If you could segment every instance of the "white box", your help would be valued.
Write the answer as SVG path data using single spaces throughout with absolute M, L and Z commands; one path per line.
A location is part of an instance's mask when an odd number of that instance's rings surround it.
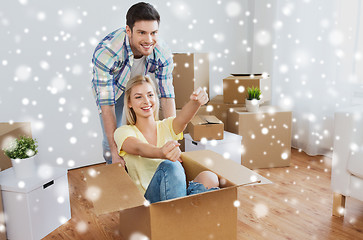
M 218 153 L 222 155 L 226 158 L 230 159 L 240 164 L 241 164 L 241 146 L 242 136 L 225 131 L 224 132 L 224 139 L 220 140 L 194 141 L 189 134 L 184 134 L 185 142 L 185 152 L 200 150 L 210 150 Z
M 14 172 L 13 167 L 1 172 L 0 177 L 1 190 L 6 218 L 7 238 L 12 240 L 35 239 L 41 239 L 67 221 L 71 218 L 67 173 L 67 169 L 48 167 L 42 169 L 41 174 L 25 179 L 17 179 Z

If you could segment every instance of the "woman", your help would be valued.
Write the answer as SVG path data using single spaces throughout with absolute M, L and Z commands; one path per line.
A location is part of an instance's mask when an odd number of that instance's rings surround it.
M 190 96 L 190 100 L 183 108 L 177 116 L 158 121 L 158 113 L 159 105 L 154 84 L 152 80 L 147 76 L 136 76 L 127 83 L 124 101 L 127 125 L 122 126 L 115 131 L 114 138 L 117 145 L 120 156 L 124 158 L 129 174 L 139 189 L 151 203 L 183 196 L 190 194 L 216 189 L 219 184 L 218 178 L 214 173 L 207 171 L 200 173 L 195 180 L 190 183 L 187 192 L 185 172 L 181 164 L 179 143 L 176 141 L 183 138 L 183 131 L 200 107 L 208 101 L 208 97 L 206 93 L 203 89 L 199 88 Z

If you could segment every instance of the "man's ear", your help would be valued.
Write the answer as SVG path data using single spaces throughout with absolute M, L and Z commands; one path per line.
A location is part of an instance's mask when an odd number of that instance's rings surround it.
M 127 24 L 126 27 L 126 32 L 130 39 L 132 31 L 132 30 Z

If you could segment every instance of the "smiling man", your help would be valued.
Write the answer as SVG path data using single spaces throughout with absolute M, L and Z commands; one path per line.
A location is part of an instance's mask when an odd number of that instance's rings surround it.
M 113 137 L 115 129 L 122 125 L 123 106 L 124 98 L 124 92 L 127 81 L 135 76 L 140 75 L 154 74 L 159 88 L 161 109 L 164 117 L 175 116 L 175 111 L 174 90 L 172 81 L 173 61 L 172 55 L 169 49 L 162 41 L 158 39 L 158 32 L 160 20 L 159 14 L 151 4 L 140 2 L 130 7 L 126 16 L 126 28 L 121 28 L 109 34 L 98 44 L 93 55 L 93 75 L 92 86 L 99 112 L 103 134 L 103 154 L 105 159 L 108 164 L 118 162 L 125 166 L 125 162 L 118 154 L 116 145 Z

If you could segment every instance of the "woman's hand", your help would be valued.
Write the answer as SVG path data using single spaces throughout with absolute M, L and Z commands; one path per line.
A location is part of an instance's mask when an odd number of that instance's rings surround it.
M 209 99 L 207 94 L 204 89 L 203 89 L 200 87 L 194 91 L 190 97 L 190 100 L 197 102 L 201 105 L 203 105 L 207 103 Z
M 160 148 L 161 152 L 162 152 L 163 158 L 167 159 L 173 162 L 177 161 L 182 162 L 181 157 L 180 159 L 181 152 L 179 148 L 180 144 L 176 141 L 175 140 L 173 141 L 168 141 L 164 146 Z

